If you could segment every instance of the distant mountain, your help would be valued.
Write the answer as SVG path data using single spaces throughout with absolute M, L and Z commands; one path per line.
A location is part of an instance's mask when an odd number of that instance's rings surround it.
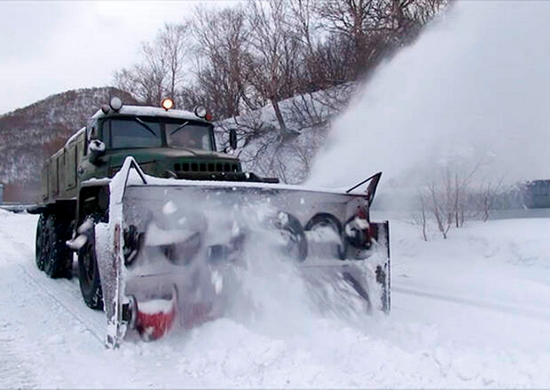
M 102 104 L 108 103 L 111 97 L 118 96 L 126 103 L 135 103 L 134 99 L 127 93 L 111 87 L 72 90 L 54 95 L 28 106 L 0 116 L 0 182 L 5 186 L 4 201 L 32 201 L 36 199 L 39 189 L 41 167 L 45 159 L 62 146 L 68 137 L 86 124 L 87 119 L 97 111 Z

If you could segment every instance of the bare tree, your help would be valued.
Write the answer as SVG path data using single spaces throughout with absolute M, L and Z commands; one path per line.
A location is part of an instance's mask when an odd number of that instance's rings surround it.
M 448 236 L 448 233 L 453 224 L 455 208 L 454 209 L 453 191 L 450 177 L 445 175 L 442 182 L 438 184 L 432 182 L 428 188 L 428 192 L 429 206 L 437 224 L 437 227 L 445 240 Z
M 294 96 L 296 90 L 301 46 L 300 42 L 289 27 L 289 11 L 284 0 L 268 0 L 265 5 L 257 0 L 251 0 L 249 18 L 253 31 L 252 37 L 253 57 L 251 64 L 251 81 L 257 91 L 261 94 L 272 104 L 281 134 L 284 138 L 287 134 L 288 129 L 279 104 L 281 100 Z
M 498 182 L 494 182 L 488 181 L 484 184 L 482 194 L 483 197 L 482 210 L 483 211 L 482 218 L 485 223 L 489 219 L 490 213 L 494 207 L 495 201 L 497 197 L 500 193 L 502 188 L 502 177 Z
M 419 34 L 423 26 L 448 4 L 448 0 L 320 0 L 315 10 L 324 23 L 326 31 L 332 34 L 329 44 L 333 52 L 338 52 L 340 56 L 345 53 L 349 59 L 347 63 L 347 72 L 344 76 L 345 81 L 355 80 L 370 73 L 379 62 L 385 57 L 392 54 L 402 46 L 413 42 Z
M 407 12 L 409 13 L 410 17 L 417 21 L 422 25 L 426 24 L 430 21 L 444 9 L 454 2 L 451 0 L 415 0 L 408 8 Z
M 334 59 L 333 53 L 327 49 L 325 33 L 323 32 L 321 20 L 317 16 L 315 11 L 317 2 L 313 0 L 287 0 L 289 10 L 288 15 L 288 24 L 294 38 L 300 42 L 301 48 L 299 53 L 301 66 L 298 68 L 299 76 L 297 82 L 297 88 L 300 93 L 308 93 L 315 92 L 322 89 L 334 86 L 334 77 L 330 77 L 335 67 L 328 66 L 331 59 Z
M 333 45 L 338 43 L 337 47 L 340 52 L 348 52 L 349 64 L 349 72 L 345 81 L 355 80 L 362 76 L 367 70 L 372 68 L 378 61 L 383 51 L 384 43 L 382 35 L 378 33 L 377 21 L 380 12 L 378 8 L 380 4 L 380 0 L 321 0 L 315 10 L 325 22 L 326 28 L 335 35 L 333 39 Z
M 170 98 L 175 98 L 180 85 L 184 78 L 183 72 L 183 68 L 185 57 L 190 53 L 186 48 L 189 43 L 188 35 L 189 29 L 188 23 L 182 24 L 165 24 L 165 26 L 157 38 L 157 47 L 160 52 L 160 58 L 159 62 L 165 62 L 165 68 L 167 72 L 167 84 L 165 87 Z
M 487 201 L 487 207 L 491 205 L 497 187 L 489 183 L 480 195 L 473 188 L 472 184 L 474 177 L 478 172 L 483 164 L 483 159 L 472 165 L 465 158 L 457 158 L 448 162 L 437 172 L 437 176 L 433 177 L 427 189 L 419 193 L 419 199 L 421 207 L 427 207 L 434 218 L 438 229 L 446 239 L 449 231 L 453 225 L 457 228 L 463 227 L 466 217 L 472 217 L 466 213 L 473 210 L 479 215 L 479 209 L 485 207 L 479 205 Z
M 418 213 L 413 213 L 412 216 L 414 224 L 421 226 L 422 237 L 424 241 L 428 241 L 427 231 L 428 219 L 428 214 L 429 200 L 427 199 L 427 195 L 425 191 L 419 190 L 417 194 L 417 198 L 419 202 L 420 209 Z
M 218 117 L 225 118 L 237 116 L 245 109 L 252 110 L 261 107 L 263 102 L 259 101 L 249 86 L 251 56 L 250 51 L 251 29 L 242 6 L 223 9 L 215 13 L 201 9 L 197 9 L 193 24 L 193 31 L 196 42 L 196 51 L 198 58 L 196 65 L 196 82 L 205 93 L 208 103 Z
M 147 42 L 143 43 L 140 50 L 142 61 L 126 69 L 115 72 L 114 80 L 117 87 L 130 93 L 139 101 L 144 104 L 153 105 L 159 104 L 163 97 L 174 97 L 183 79 L 183 67 L 185 55 L 185 48 L 187 41 L 188 27 L 184 24 L 177 25 L 173 24 L 166 24 L 158 34 L 154 42 Z
M 481 216 L 481 218 L 484 222 L 488 220 L 493 209 L 499 197 L 500 197 L 505 193 L 511 193 L 512 189 L 507 187 L 504 191 L 502 184 L 503 178 L 498 179 L 500 180 L 495 181 L 491 179 L 485 179 L 474 188 L 470 189 L 465 195 L 466 208 L 472 217 L 477 217 Z

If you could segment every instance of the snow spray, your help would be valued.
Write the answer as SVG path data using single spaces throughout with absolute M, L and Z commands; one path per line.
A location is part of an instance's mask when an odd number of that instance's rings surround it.
M 392 59 L 382 65 L 365 84 L 344 113 L 334 121 L 328 140 L 315 161 L 308 184 L 333 187 L 350 186 L 376 171 L 384 171 L 384 184 L 381 189 L 425 185 L 437 169 L 454 160 L 477 165 L 486 177 L 498 177 L 510 182 L 550 178 L 550 119 L 547 96 L 550 89 L 550 46 L 546 41 L 550 33 L 550 3 L 514 2 L 505 1 L 473 2 L 458 2 L 438 19 L 433 21 L 414 45 L 404 49 Z

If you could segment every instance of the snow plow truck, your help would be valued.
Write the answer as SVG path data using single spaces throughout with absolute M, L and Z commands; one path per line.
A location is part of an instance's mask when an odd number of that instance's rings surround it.
M 261 177 L 245 171 L 235 153 L 239 144 L 235 129 L 224 134 L 225 150 L 217 151 L 215 129 L 205 108 L 197 107 L 193 112 L 175 109 L 171 99 L 164 99 L 160 107 L 128 106 L 116 97 L 105 105 L 55 153 L 44 163 L 41 178 L 41 197 L 39 203 L 27 211 L 39 215 L 36 233 L 36 266 L 51 278 L 68 278 L 77 274 L 83 300 L 89 308 L 105 311 L 107 318 L 106 346 L 116 347 L 125 339 L 155 340 L 177 328 L 188 328 L 225 315 L 238 298 L 240 269 L 247 268 L 243 258 L 248 246 L 265 239 L 263 251 L 276 254 L 318 292 L 332 285 L 343 287 L 346 295 L 338 299 L 361 301 L 365 310 L 390 310 L 390 267 L 388 222 L 370 222 L 369 211 L 381 174 L 377 173 L 352 188 L 339 190 L 280 184 L 277 179 Z M 316 294 L 321 301 L 329 295 Z

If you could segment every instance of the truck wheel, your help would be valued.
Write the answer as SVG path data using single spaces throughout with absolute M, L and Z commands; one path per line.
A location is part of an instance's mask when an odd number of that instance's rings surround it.
M 87 306 L 93 309 L 98 310 L 103 309 L 103 297 L 98 266 L 97 261 L 95 247 L 95 227 L 92 227 L 86 232 L 87 240 L 86 244 L 79 250 L 78 257 L 78 266 L 79 282 L 82 296 Z
M 46 218 L 45 214 L 40 214 L 39 221 L 38 219 L 36 233 L 35 256 L 36 264 L 39 270 L 44 270 L 44 264 L 45 258 L 44 254 L 45 236 L 44 232 L 45 228 Z
M 42 248 L 43 258 L 43 268 L 46 274 L 51 278 L 58 278 L 70 276 L 71 268 L 70 256 L 71 254 L 65 243 L 68 238 L 68 224 L 59 218 L 56 214 L 52 213 L 47 216 L 42 234 L 43 244 Z

